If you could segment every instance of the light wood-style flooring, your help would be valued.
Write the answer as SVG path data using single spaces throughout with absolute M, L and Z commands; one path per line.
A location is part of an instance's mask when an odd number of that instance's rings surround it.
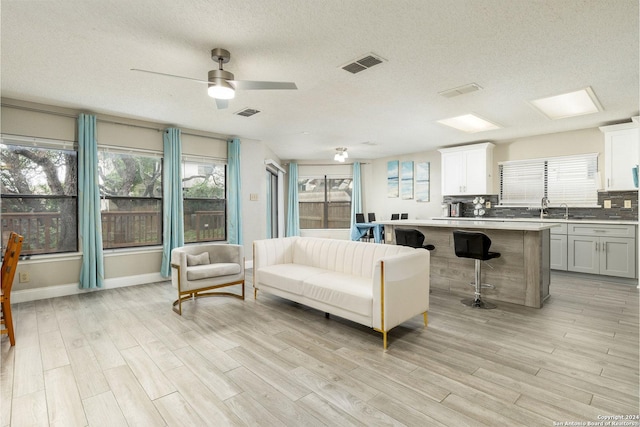
M 389 336 L 389 351 L 383 352 L 381 335 L 365 327 L 334 317 L 326 320 L 323 313 L 262 293 L 254 300 L 248 270 L 247 299 L 211 298 L 183 304 L 182 318 L 170 310 L 175 293 L 169 282 L 108 290 L 14 305 L 16 347 L 10 347 L 6 335 L 1 338 L 0 426 L 212 426 L 235 425 L 262 426 L 363 426 L 386 425 L 427 426 L 554 426 L 554 422 L 597 422 L 604 416 L 639 414 L 639 309 L 637 287 L 564 274 L 552 274 L 551 297 L 541 310 L 500 303 L 498 309 L 487 311 L 474 310 L 460 304 L 458 296 L 435 290 L 431 295 L 428 329 L 422 327 L 422 315 L 394 329 Z

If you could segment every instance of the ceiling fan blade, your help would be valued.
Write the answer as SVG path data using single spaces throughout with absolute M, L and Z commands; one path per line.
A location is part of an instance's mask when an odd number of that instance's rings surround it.
M 228 100 L 224 99 L 218 99 L 216 98 L 215 100 L 217 108 L 220 109 L 224 109 L 228 108 L 229 102 Z
M 209 84 L 209 81 L 187 77 L 175 75 L 164 73 L 147 70 L 139 69 L 132 68 L 131 71 L 143 72 L 146 73 L 160 75 L 162 76 L 178 78 L 188 80 L 195 82 Z
M 297 90 L 296 84 L 292 82 L 280 82 L 258 81 L 247 81 L 229 80 L 228 82 L 233 85 L 236 89 L 241 90 Z

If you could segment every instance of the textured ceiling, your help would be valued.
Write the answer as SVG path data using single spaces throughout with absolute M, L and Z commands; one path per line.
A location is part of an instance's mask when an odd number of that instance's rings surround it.
M 348 147 L 352 158 L 369 159 L 429 150 L 450 145 L 487 140 L 500 143 L 521 137 L 597 126 L 622 121 L 639 113 L 639 37 L 637 0 L 403 0 L 254 0 L 232 1 L 200 0 L 163 1 L 153 0 L 61 0 L 39 1 L 1 0 L 1 89 L 3 97 L 89 110 L 264 141 L 282 159 L 329 159 L 339 145 Z M 217 46 L 231 51 L 231 61 L 224 66 L 239 80 L 294 81 L 299 91 L 239 91 L 227 110 L 218 110 L 202 84 L 130 71 L 139 68 L 203 79 L 215 67 L 209 51 Z M 605 110 L 599 113 L 551 122 L 529 105 L 527 101 L 582 88 L 591 85 Z M 444 127 L 435 121 L 471 112 L 504 126 L 500 130 L 469 134 Z M 387 61 L 353 76 L 339 67 L 371 51 Z M 452 98 L 441 97 L 437 92 L 474 82 L 484 89 Z M 249 118 L 232 115 L 247 106 L 262 112 Z

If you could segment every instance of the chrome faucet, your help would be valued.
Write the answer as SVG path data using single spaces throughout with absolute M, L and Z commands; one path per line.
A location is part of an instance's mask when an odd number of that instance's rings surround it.
M 548 209 L 549 199 L 545 196 L 546 197 L 542 197 L 541 201 L 540 214 L 540 219 L 542 219 L 546 216 L 548 215 Z
M 568 214 L 568 205 L 566 203 L 562 203 L 558 206 L 563 207 L 565 207 L 565 211 L 564 218 L 566 220 L 568 220 L 569 215 Z

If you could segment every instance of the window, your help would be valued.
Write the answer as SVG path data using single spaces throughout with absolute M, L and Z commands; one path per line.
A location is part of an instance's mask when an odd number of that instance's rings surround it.
M 208 161 L 184 159 L 183 164 L 183 180 L 184 236 L 186 243 L 213 241 L 226 241 L 226 165 L 212 160 Z
M 500 181 L 500 203 L 512 205 L 528 205 L 540 202 L 545 195 L 545 162 L 542 160 L 527 160 L 523 161 L 516 161 L 506 162 L 499 165 Z
M 542 197 L 547 197 L 551 203 L 557 205 L 564 203 L 572 207 L 584 207 L 597 205 L 597 189 L 598 185 L 597 172 L 597 154 L 586 154 L 585 155 L 554 157 L 554 158 L 504 162 L 499 164 L 500 182 L 500 204 L 519 206 L 540 205 Z
M 73 147 L 73 143 L 64 143 L 37 141 L 29 146 L 6 144 L 7 140 L 3 140 L 0 149 L 0 168 L 2 211 L 2 241 L 3 247 L 10 232 L 14 231 L 24 236 L 22 255 L 37 254 L 45 254 L 77 251 L 77 154 Z
M 148 153 L 114 152 L 104 150 L 99 152 L 98 159 L 99 183 L 101 201 L 103 245 L 104 249 L 156 245 L 161 244 L 162 240 L 162 164 L 160 156 Z
M 338 178 L 325 176 L 318 178 L 303 178 L 298 180 L 298 185 L 300 225 L 300 229 L 337 229 L 350 227 L 351 210 L 352 178 Z

